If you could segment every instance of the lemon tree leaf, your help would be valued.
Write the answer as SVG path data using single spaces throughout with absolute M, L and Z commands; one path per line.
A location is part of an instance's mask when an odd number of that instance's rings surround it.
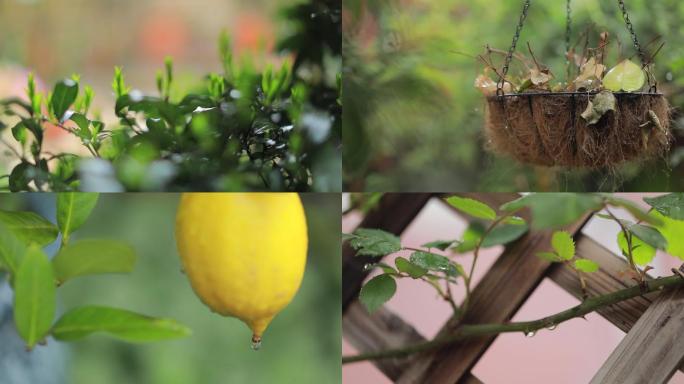
M 415 279 L 419 278 L 425 275 L 428 271 L 427 269 L 420 266 L 412 263 L 408 260 L 402 257 L 398 257 L 395 261 L 395 264 L 398 270 L 401 272 L 407 273 L 410 276 Z
M 473 217 L 488 220 L 492 220 L 496 219 L 496 212 L 486 204 L 482 202 L 469 198 L 465 198 L 457 196 L 453 196 L 446 199 L 447 202 L 456 209 Z
M 684 220 L 684 193 L 672 193 L 670 194 L 664 195 L 652 198 L 644 198 L 644 201 L 661 214 L 675 220 Z
M 527 223 L 524 219 L 518 216 L 511 216 L 509 217 L 508 217 L 502 221 L 503 224 L 520 225 L 526 225 Z
M 53 242 L 56 238 L 58 234 L 57 227 L 53 224 L 39 215 L 33 212 L 24 212 L 6 211 L 0 210 L 0 223 L 4 224 L 6 228 L 10 230 L 25 244 L 35 243 L 41 246 L 45 246 Z
M 563 261 L 556 253 L 552 252 L 539 252 L 536 254 L 539 258 L 552 262 L 559 262 Z
M 575 253 L 575 245 L 571 235 L 567 232 L 563 231 L 557 231 L 553 233 L 551 242 L 552 246 L 556 253 L 561 259 L 566 260 L 570 260 L 574 257 Z
M 590 194 L 560 193 L 532 193 L 502 205 L 499 209 L 509 212 L 525 207 L 529 207 L 532 213 L 531 227 L 536 230 L 538 229 L 557 228 L 572 223 L 589 211 L 598 210 L 603 204 L 603 200 L 600 195 Z
M 28 348 L 32 348 L 47 335 L 54 319 L 56 304 L 56 290 L 52 268 L 48 259 L 38 245 L 34 244 L 28 247 L 14 278 L 14 318 L 18 333 L 26 343 Z
M 632 236 L 632 257 L 634 262 L 639 265 L 646 265 L 652 261 L 656 254 L 656 249 L 643 241 L 637 237 Z M 617 241 L 620 248 L 624 255 L 627 255 L 629 249 L 624 232 L 620 231 L 618 234 Z
M 574 265 L 577 270 L 588 273 L 592 273 L 595 272 L 599 270 L 599 265 L 593 261 L 592 260 L 584 259 L 578 259 L 574 261 Z
M 13 232 L 8 229 L 4 224 L 0 223 L 0 262 L 10 274 L 14 275 L 16 272 L 21 261 L 26 251 L 25 245 L 17 238 Z
M 82 226 L 90 215 L 96 204 L 99 196 L 97 193 L 72 193 L 59 193 L 57 197 L 57 220 L 58 226 L 66 243 L 71 234 Z
M 422 247 L 427 248 L 435 248 L 439 249 L 443 251 L 455 244 L 459 244 L 461 242 L 458 240 L 437 240 L 427 243 L 423 244 Z
M 382 306 L 386 302 L 393 297 L 396 291 L 396 282 L 392 277 L 386 274 L 382 274 L 375 277 L 368 281 L 361 289 L 359 299 L 361 302 L 367 309 L 369 313 L 373 313 Z
M 522 225 L 516 224 L 510 224 L 508 225 L 499 225 L 492 229 L 486 236 L 482 242 L 482 247 L 486 248 L 494 246 L 507 244 L 516 240 L 529 231 L 527 224 Z
M 610 70 L 608 72 L 603 79 L 603 84 L 606 89 L 616 92 L 620 91 L 631 92 L 640 90 L 644 85 L 646 81 L 646 76 L 642 68 L 630 60 L 626 59 Z
M 349 242 L 350 246 L 357 251 L 357 256 L 364 256 L 381 257 L 401 250 L 401 243 L 399 237 L 385 231 L 377 229 L 373 229 L 359 228 L 351 234 L 347 234 L 342 238 Z
M 132 247 L 122 242 L 111 240 L 95 240 L 89 239 L 76 242 L 63 247 L 55 257 L 52 262 L 55 276 L 59 284 L 78 276 L 86 275 L 110 273 L 128 273 L 132 271 L 135 264 L 136 258 L 135 252 Z
M 628 230 L 636 237 L 642 240 L 653 247 L 659 249 L 667 250 L 667 241 L 663 235 L 655 228 L 639 224 L 635 224 L 628 227 Z
M 653 211 L 650 213 L 664 223 L 657 227 L 662 235 L 666 238 L 668 245 L 666 252 L 672 255 L 684 260 L 684 236 L 681 235 L 684 233 L 684 221 L 672 219 L 664 215 L 657 211 Z
M 186 337 L 191 334 L 191 330 L 185 326 L 172 319 L 150 317 L 125 310 L 100 306 L 84 306 L 75 308 L 67 312 L 57 321 L 52 330 L 52 334 L 55 339 L 65 341 L 76 340 L 97 332 L 103 332 L 120 339 L 132 342 L 145 342 Z

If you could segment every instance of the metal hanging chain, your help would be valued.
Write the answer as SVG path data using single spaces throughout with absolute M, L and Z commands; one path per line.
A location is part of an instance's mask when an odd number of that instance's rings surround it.
M 646 58 L 642 50 L 641 46 L 639 42 L 632 23 L 629 16 L 624 3 L 624 0 L 618 0 L 618 5 L 622 13 L 622 15 L 632 39 L 634 46 L 641 61 L 644 66 L 647 64 Z
M 503 88 L 505 84 L 505 78 L 509 70 L 509 67 L 513 57 L 525 20 L 527 16 L 530 5 L 530 0 L 525 0 L 523 8 L 512 42 L 512 44 L 505 58 L 504 64 L 499 82 L 497 84 L 497 95 L 503 95 Z
M 571 17 L 572 15 L 571 0 L 567 0 L 566 3 L 566 34 L 565 38 L 566 48 L 566 57 L 568 53 L 569 54 L 571 47 L 572 22 L 572 18 Z
M 640 44 L 623 0 L 618 0 L 618 5 L 622 13 L 625 23 L 630 34 L 635 48 L 640 59 L 642 64 L 642 68 L 646 71 L 647 76 L 647 80 L 649 87 L 649 92 L 657 92 L 657 81 L 652 77 L 654 77 L 649 68 L 648 64 L 649 64 Z

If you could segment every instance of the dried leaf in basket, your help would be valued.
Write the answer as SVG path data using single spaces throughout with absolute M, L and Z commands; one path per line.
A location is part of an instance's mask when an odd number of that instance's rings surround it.
M 475 79 L 474 86 L 479 90 L 486 96 L 491 96 L 496 95 L 497 87 L 497 83 L 488 76 L 484 74 L 481 74 Z M 511 84 L 508 82 L 506 82 L 503 87 L 504 93 L 511 93 Z
M 596 89 L 600 86 L 602 76 L 606 68 L 603 64 L 597 63 L 595 58 L 593 57 L 581 66 L 580 73 L 574 81 L 574 90 L 585 89 L 590 91 Z
M 632 92 L 640 90 L 644 85 L 646 81 L 645 73 L 641 67 L 630 60 L 626 59 L 610 70 L 603 79 L 603 84 L 605 88 L 615 92 L 621 91 Z
M 593 97 L 588 103 L 586 110 L 581 115 L 587 122 L 587 124 L 592 125 L 598 123 L 601 118 L 609 111 L 616 111 L 616 99 L 612 92 L 604 90 Z
M 553 76 L 548 69 L 540 70 L 533 67 L 530 71 L 530 81 L 536 86 L 542 86 L 546 85 L 549 81 L 553 79 Z

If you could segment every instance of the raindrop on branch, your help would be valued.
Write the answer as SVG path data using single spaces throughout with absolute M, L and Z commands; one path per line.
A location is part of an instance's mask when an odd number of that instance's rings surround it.
M 532 337 L 536 335 L 536 331 L 532 330 L 534 331 L 527 331 L 524 333 L 526 337 Z

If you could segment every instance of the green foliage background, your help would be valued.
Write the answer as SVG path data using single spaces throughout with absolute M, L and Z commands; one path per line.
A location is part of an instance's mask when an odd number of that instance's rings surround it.
M 343 50 L 345 59 L 343 124 L 345 187 L 352 190 L 385 191 L 485 190 L 489 191 L 550 190 L 593 191 L 599 190 L 662 191 L 683 189 L 684 149 L 677 146 L 682 144 L 682 124 L 676 112 L 674 128 L 679 139 L 668 158 L 639 166 L 632 164 L 612 172 L 564 171 L 522 166 L 508 159 L 495 157 L 482 150 L 483 97 L 472 85 L 483 66 L 471 57 L 483 52 L 486 44 L 499 49 L 508 49 L 524 1 L 493 2 L 486 0 L 385 0 L 381 1 L 343 0 L 344 22 Z M 679 43 L 684 37 L 681 21 L 684 17 L 684 3 L 676 0 L 631 0 L 626 5 L 643 46 L 660 34 L 667 45 L 656 58 L 656 74 L 661 90 L 667 95 L 676 111 L 684 105 L 684 49 Z M 525 54 L 528 40 L 539 59 L 550 66 L 557 78 L 563 78 L 564 68 L 565 1 L 533 1 L 518 47 Z M 592 36 L 595 42 L 600 31 L 607 31 L 622 42 L 624 56 L 630 57 L 634 52 L 616 1 L 573 0 L 574 42 L 589 25 L 596 25 Z
M 181 272 L 173 235 L 178 194 L 102 194 L 91 217 L 73 238 L 110 238 L 127 242 L 135 248 L 139 258 L 134 273 L 127 275 L 105 275 L 84 277 L 67 282 L 60 290 L 59 308 L 63 309 L 85 304 L 99 304 L 130 309 L 152 315 L 174 318 L 192 328 L 193 335 L 182 340 L 144 344 L 128 344 L 99 334 L 64 346 L 70 349 L 70 376 L 66 381 L 73 384 L 86 383 L 217 383 L 240 382 L 263 383 L 287 382 L 308 383 L 339 382 L 341 313 L 339 302 L 341 288 L 339 198 L 336 194 L 302 194 L 307 215 L 310 243 L 307 268 L 302 286 L 291 305 L 278 315 L 265 335 L 262 349 L 255 353 L 250 346 L 251 333 L 241 321 L 212 314 L 193 293 L 187 280 Z M 54 210 L 54 194 L 3 197 L 0 208 Z

